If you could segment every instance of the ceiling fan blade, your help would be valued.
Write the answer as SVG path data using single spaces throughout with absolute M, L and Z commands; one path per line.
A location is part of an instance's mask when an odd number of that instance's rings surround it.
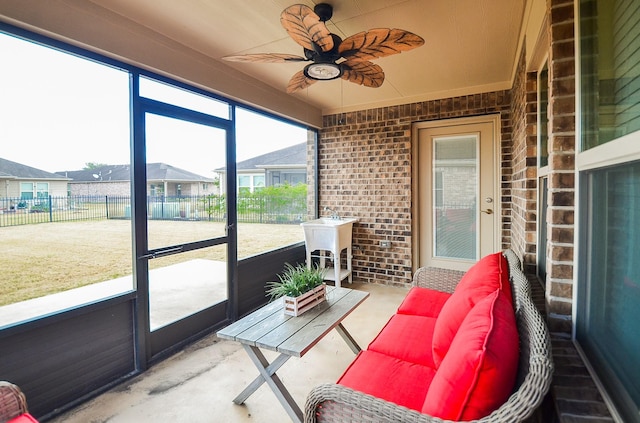
M 287 87 L 287 93 L 292 93 L 297 91 L 308 87 L 318 81 L 308 78 L 305 76 L 303 71 L 299 71 L 291 78 Z
M 289 54 L 271 53 L 260 53 L 258 54 L 234 55 L 222 57 L 223 60 L 239 62 L 251 62 L 274 63 L 294 62 L 303 61 L 309 60 L 301 56 L 293 55 Z
M 287 7 L 281 14 L 281 23 L 292 39 L 302 46 L 306 49 L 315 51 L 318 46 L 322 52 L 330 51 L 334 46 L 333 37 L 320 18 L 310 7 L 302 4 L 297 4 Z
M 385 78 L 384 72 L 380 66 L 369 61 L 351 60 L 347 60 L 341 64 L 343 71 L 342 78 L 348 81 L 369 87 L 377 88 L 381 86 Z
M 339 46 L 339 52 L 341 56 L 348 59 L 369 60 L 395 54 L 415 48 L 424 44 L 424 39 L 417 35 L 407 31 L 399 29 L 378 28 L 358 33 L 346 38 Z

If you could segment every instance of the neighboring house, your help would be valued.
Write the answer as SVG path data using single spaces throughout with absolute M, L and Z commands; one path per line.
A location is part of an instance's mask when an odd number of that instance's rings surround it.
M 291 185 L 295 185 L 299 183 L 306 183 L 307 169 L 307 144 L 305 142 L 271 152 L 243 161 L 237 163 L 237 182 L 238 192 L 253 192 L 267 186 L 275 186 L 287 183 Z M 225 193 L 226 179 L 226 166 L 215 170 L 220 176 L 221 193 Z
M 152 196 L 196 196 L 218 194 L 218 180 L 200 175 L 163 163 L 148 163 L 147 168 L 147 195 Z M 73 196 L 79 195 L 124 196 L 130 196 L 130 189 L 131 169 L 130 165 L 106 165 L 90 169 L 55 172 L 59 175 L 62 175 L 70 179 L 69 184 L 69 193 Z
M 67 197 L 67 183 L 69 179 L 60 175 L 8 160 L 0 158 L 0 201 L 0 210 L 10 210 L 25 209 L 34 205 L 40 198 L 57 197 Z

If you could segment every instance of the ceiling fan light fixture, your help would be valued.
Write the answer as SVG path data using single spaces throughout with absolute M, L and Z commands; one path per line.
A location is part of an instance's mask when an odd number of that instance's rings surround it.
M 304 4 L 294 4 L 284 9 L 280 16 L 281 24 L 291 38 L 303 48 L 304 56 L 279 53 L 262 53 L 225 56 L 224 60 L 244 62 L 282 63 L 303 61 L 313 62 L 295 73 L 291 78 L 286 88 L 288 94 L 308 87 L 318 81 L 326 81 L 340 78 L 356 84 L 368 87 L 380 87 L 384 81 L 385 75 L 381 67 L 370 60 L 403 52 L 423 45 L 424 41 L 421 37 L 408 31 L 395 28 L 376 28 L 351 35 L 344 40 L 339 36 L 330 32 L 325 23 L 332 19 L 333 7 L 327 3 L 319 3 L 312 9 Z
M 304 73 L 306 77 L 317 80 L 330 80 L 338 78 L 342 75 L 342 68 L 338 64 L 332 63 L 313 63 L 308 65 L 304 69 Z

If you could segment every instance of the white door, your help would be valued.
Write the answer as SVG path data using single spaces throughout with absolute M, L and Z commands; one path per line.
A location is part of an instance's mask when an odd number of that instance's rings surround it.
M 417 267 L 430 266 L 462 270 L 466 270 L 481 257 L 499 250 L 499 231 L 500 201 L 497 197 L 500 172 L 496 146 L 499 138 L 499 116 L 484 116 L 477 118 L 465 118 L 416 124 L 414 132 L 415 179 L 417 187 L 414 191 L 417 221 L 416 230 L 418 235 L 415 247 L 418 259 Z

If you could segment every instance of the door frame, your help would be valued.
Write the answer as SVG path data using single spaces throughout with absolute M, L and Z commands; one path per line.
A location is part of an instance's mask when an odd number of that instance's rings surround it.
M 144 371 L 151 363 L 159 360 L 173 353 L 183 346 L 211 331 L 213 327 L 230 321 L 236 317 L 238 308 L 237 273 L 236 159 L 235 150 L 235 107 L 230 108 L 230 118 L 226 119 L 154 100 L 132 95 L 132 169 L 133 173 L 132 182 L 133 274 L 137 294 L 135 311 L 136 319 L 136 367 Z M 229 176 L 226 180 L 227 198 L 227 235 L 191 242 L 184 251 L 227 244 L 227 299 L 167 325 L 152 331 L 150 325 L 149 255 L 162 254 L 162 249 L 148 250 L 147 216 L 146 133 L 146 114 L 152 114 L 219 129 L 225 132 L 226 165 Z M 139 75 L 132 79 L 132 93 L 139 93 Z M 164 255 L 181 254 L 177 252 Z
M 453 127 L 458 126 L 484 124 L 491 124 L 493 131 L 493 157 L 495 165 L 493 170 L 494 208 L 494 237 L 493 241 L 495 246 L 501 246 L 502 220 L 502 199 L 500 182 L 502 171 L 500 158 L 501 154 L 500 144 L 501 138 L 501 118 L 499 113 L 485 115 L 418 122 L 412 124 L 412 168 L 411 172 L 412 182 L 412 269 L 414 273 L 419 266 L 420 250 L 420 232 L 421 228 L 420 215 L 420 187 L 419 134 L 421 130 Z M 452 268 L 459 270 L 467 270 L 469 266 L 453 264 Z

